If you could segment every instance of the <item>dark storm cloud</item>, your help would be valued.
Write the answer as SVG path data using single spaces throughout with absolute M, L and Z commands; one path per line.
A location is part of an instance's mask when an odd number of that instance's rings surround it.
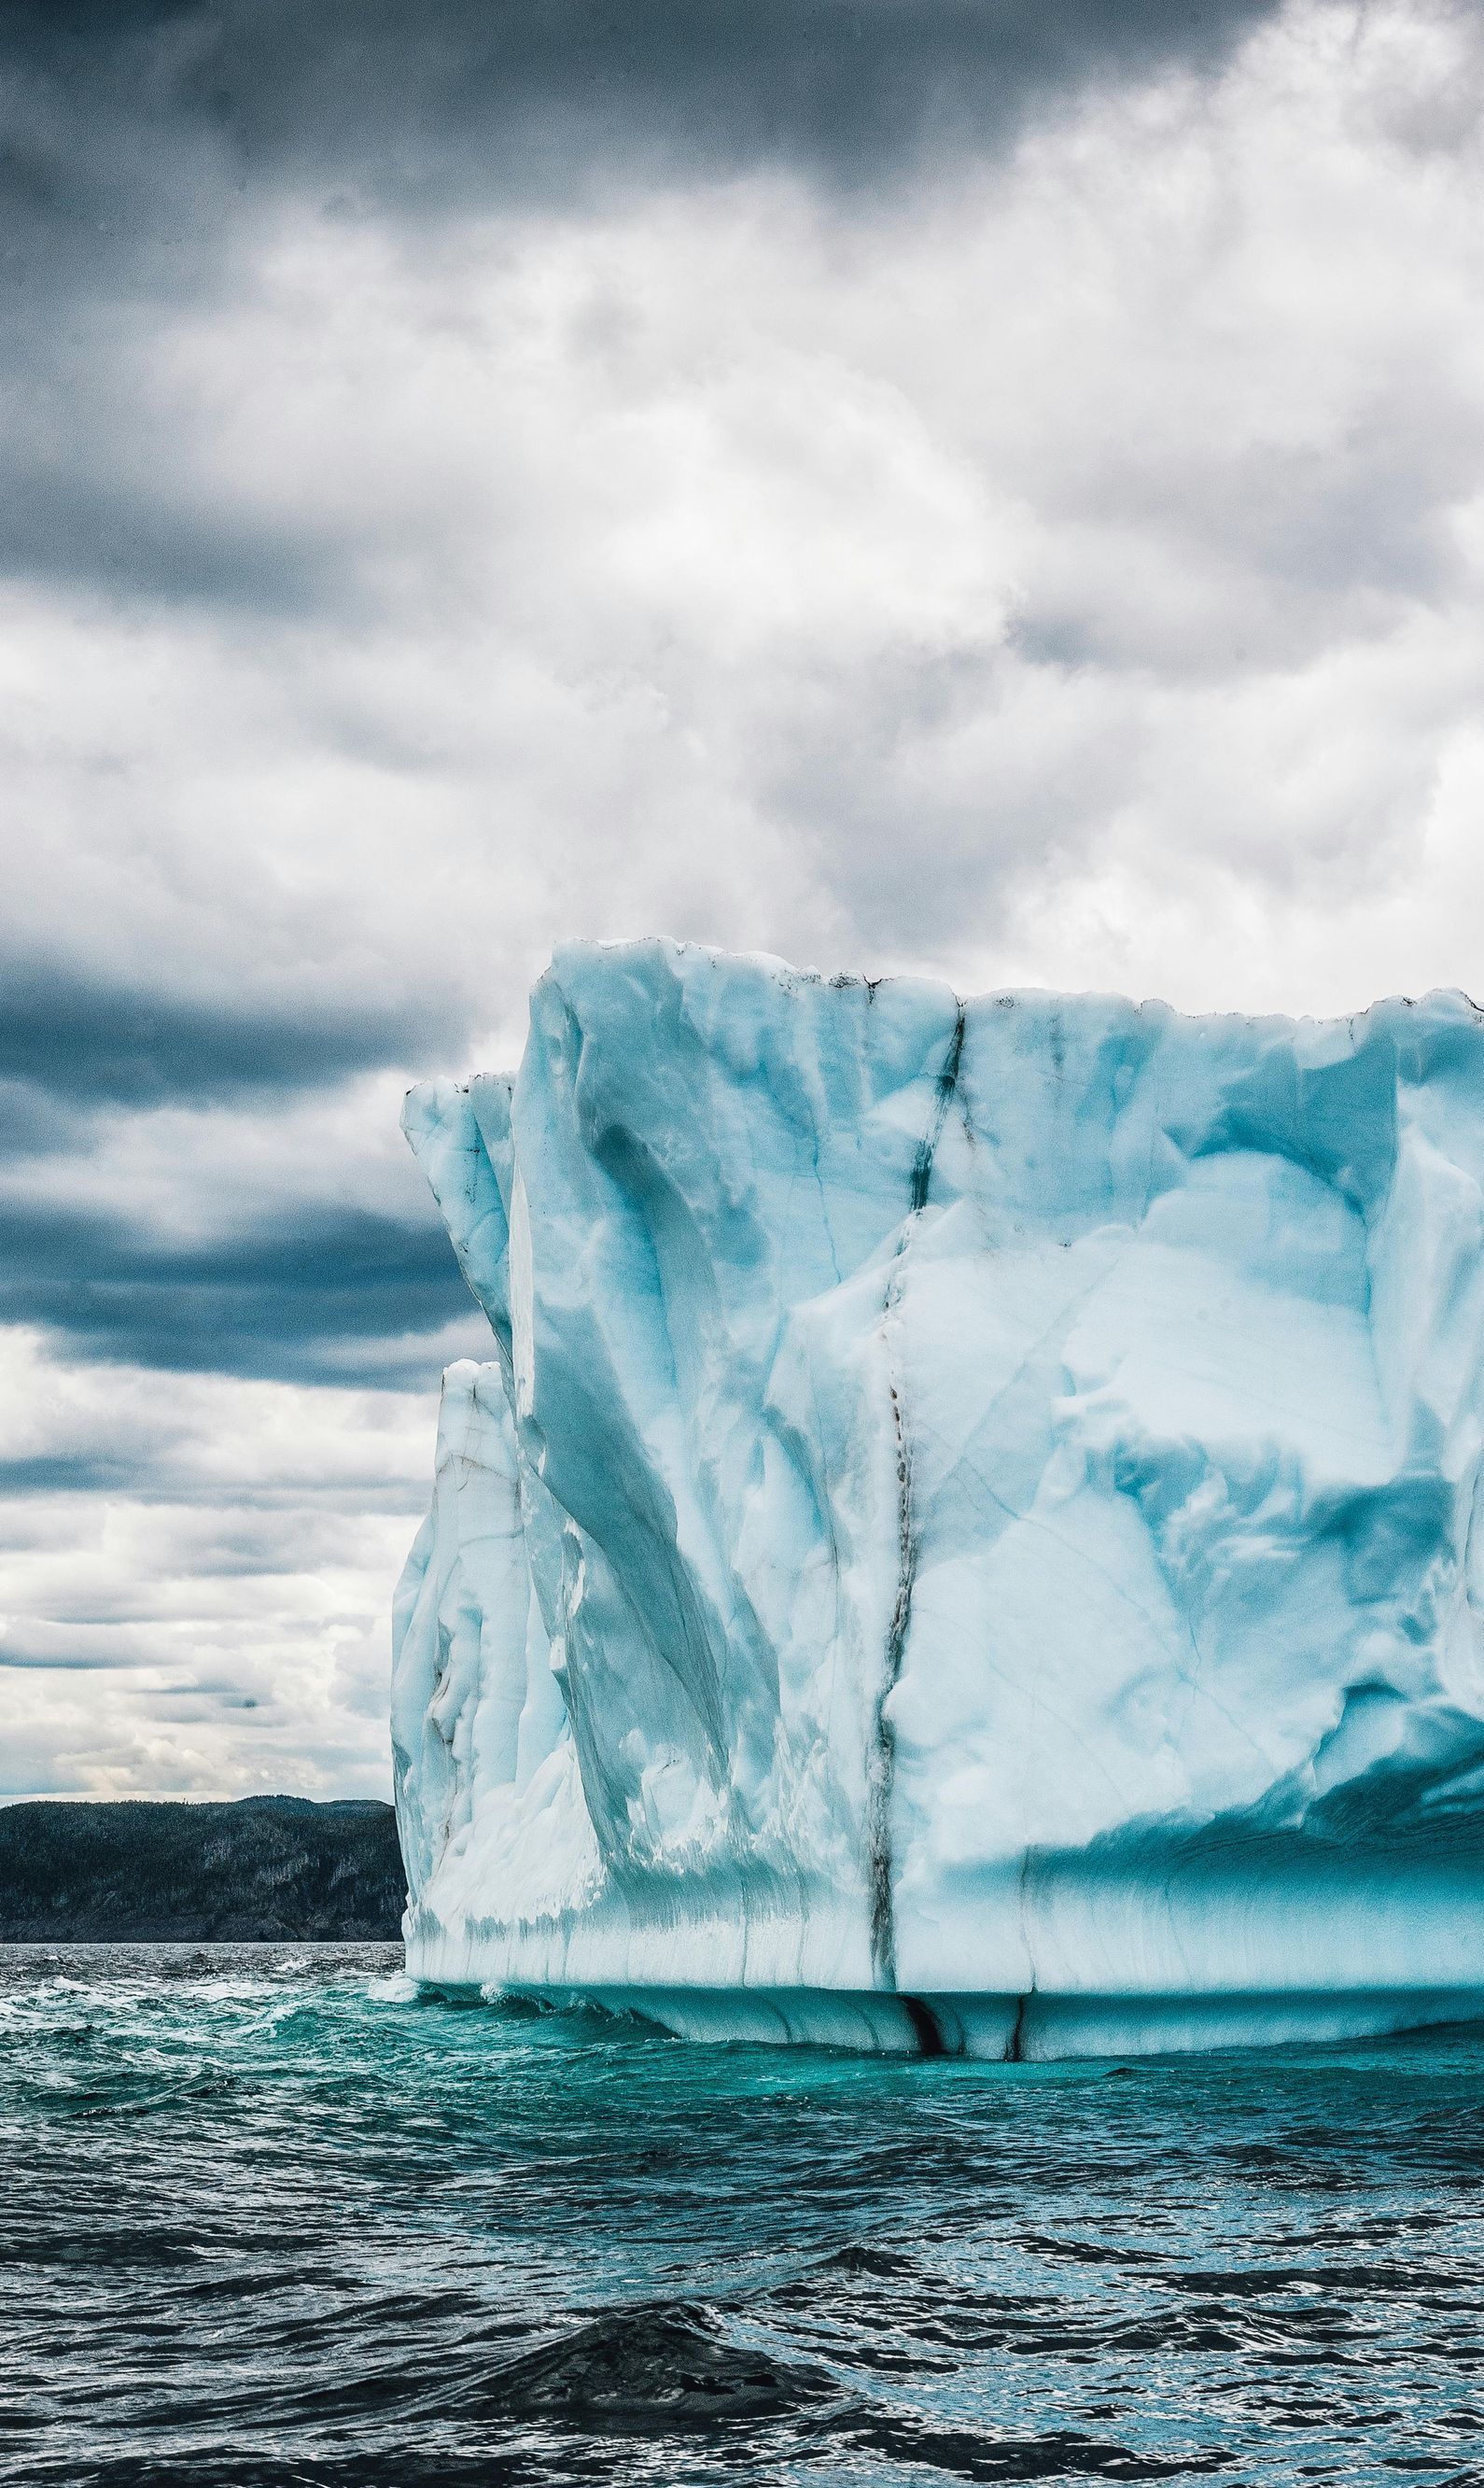
M 147 476 L 131 471 L 131 426 L 123 433 L 109 426 L 108 411 L 131 397 L 118 376 L 96 373 L 79 380 L 64 417 L 56 413 L 43 442 L 16 427 L 5 452 L 14 486 L 0 511 L 0 576 L 87 585 L 170 604 L 287 614 L 312 611 L 329 601 L 345 571 L 346 551 L 274 523 L 266 514 L 212 510 L 165 469 Z
M 0 1458 L 0 1498 L 66 1493 L 115 1493 L 135 1487 L 151 1474 L 150 1464 L 135 1457 L 80 1453 L 74 1454 L 39 1454 L 29 1457 Z
M 206 1001 L 152 989 L 145 979 L 110 984 L 35 962 L 0 975 L 0 1156 L 14 1161 L 14 1192 L 0 1206 L 0 1323 L 37 1324 L 70 1354 L 88 1360 L 294 1382 L 342 1381 L 419 1389 L 435 1382 L 447 1350 L 439 1336 L 473 1311 L 440 1222 L 415 1181 L 406 1216 L 350 1203 L 332 1209 L 275 1198 L 277 1170 L 263 1165 L 253 1230 L 205 1242 L 182 1242 L 169 1204 L 145 1217 L 106 1200 L 85 1209 L 56 1195 L 129 1116 L 158 1109 L 271 1109 L 380 1068 L 459 1060 L 465 1037 L 461 1012 L 434 994 L 425 1002 L 361 1001 L 255 1004 L 252 960 L 216 962 L 224 982 L 237 967 L 237 986 Z M 118 1491 L 140 1479 L 49 1457 L 0 1470 L 0 1492 Z M 197 1188 L 209 1212 L 212 1176 L 203 1172 Z
M 70 1114 L 100 1102 L 151 1107 L 169 1101 L 210 1102 L 260 1091 L 308 1089 L 388 1065 L 414 1067 L 458 1057 L 466 1034 L 463 1014 L 435 996 L 423 1003 L 356 1001 L 334 1005 L 254 1007 L 248 974 L 239 967 L 235 990 L 201 1002 L 151 989 L 147 982 L 106 984 L 31 962 L 0 973 L 0 1140 L 40 1140 L 45 1117 L 35 1092 L 52 1091 Z
M 1175 60 L 1210 67 L 1273 6 L 1266 0 L 337 0 L 308 9 L 292 0 L 122 6 L 41 1 L 8 13 L 6 45 L 30 96 L 9 177 L 16 216 L 76 236 L 94 225 L 111 157 L 69 160 L 62 132 L 102 110 L 113 126 L 179 143 L 187 185 L 206 181 L 212 158 L 238 185 L 276 177 L 347 184 L 351 194 L 406 204 L 523 195 L 557 202 L 624 168 L 686 178 L 784 161 L 847 184 L 877 182 L 937 147 L 993 144 L 1050 96 Z M 189 250 L 182 215 L 179 189 L 170 228 Z M 113 219 L 113 238 L 128 238 L 129 216 Z
M 300 1382 L 341 1381 L 426 1388 L 442 1367 L 437 1335 L 471 1314 L 471 1301 L 439 1222 L 406 1223 L 364 1209 L 316 1209 L 252 1234 L 189 1246 L 90 1213 L 41 1202 L 7 1204 L 0 1212 L 0 1322 L 41 1325 L 74 1356 L 189 1371 Z
M 111 1656 L 36 1654 L 0 1643 L 0 1670 L 71 1673 L 111 1671 L 120 1663 Z
M 150 346 L 161 306 L 231 297 L 234 248 L 286 193 L 328 215 L 411 220 L 470 208 L 578 206 L 625 185 L 720 178 L 761 166 L 788 166 L 851 195 L 894 183 L 936 155 L 999 149 L 1031 115 L 1099 80 L 1138 73 L 1170 60 L 1209 66 L 1274 6 L 1268 0 L 523 0 L 493 6 L 470 0 L 354 0 L 306 7 L 285 0 L 38 1 L 0 17 L 0 265 L 7 279 L 10 346 L 0 351 L 0 573 L 147 599 L 286 615 L 343 604 L 358 586 L 354 541 L 234 503 L 151 396 Z

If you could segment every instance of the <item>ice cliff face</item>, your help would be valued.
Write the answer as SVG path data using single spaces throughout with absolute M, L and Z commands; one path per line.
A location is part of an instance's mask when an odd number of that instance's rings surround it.
M 1028 2055 L 1390 2027 L 1484 2008 L 1484 1532 L 1477 1519 L 1484 1400 L 1484 1025 L 1461 996 L 1385 1004 L 1343 1023 L 1182 1017 L 1162 1005 L 1017 992 L 964 1004 L 934 983 L 800 975 L 773 962 L 657 944 L 564 950 L 536 988 L 520 1074 L 415 1089 L 405 1121 L 493 1335 L 495 1355 L 445 1376 L 434 1502 L 397 1599 L 394 1728 L 412 1969 L 430 1978 L 631 2001 L 675 2027 Z

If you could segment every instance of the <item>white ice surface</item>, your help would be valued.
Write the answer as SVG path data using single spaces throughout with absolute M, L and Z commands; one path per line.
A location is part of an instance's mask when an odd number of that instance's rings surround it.
M 405 1121 L 493 1334 L 494 1356 L 445 1376 L 434 1505 L 398 1593 L 394 1707 L 399 1811 L 412 1889 L 408 1965 L 421 1977 L 632 2002 L 677 2028 L 1039 2054 L 1386 2028 L 1484 2009 L 1484 1533 L 1475 1524 L 1484 1408 L 1484 1025 L 1462 996 L 1383 1004 L 1346 1023 L 1182 1017 L 1162 1005 L 1018 992 L 968 1003 L 926 981 L 834 979 L 659 942 L 565 950 L 536 988 L 520 1074 L 415 1089 Z

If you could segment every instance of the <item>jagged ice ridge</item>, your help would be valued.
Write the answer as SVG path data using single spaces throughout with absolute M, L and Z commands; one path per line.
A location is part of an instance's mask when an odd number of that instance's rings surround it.
M 965 1003 L 935 982 L 800 975 L 771 960 L 658 943 L 564 948 L 535 989 L 520 1074 L 415 1088 L 404 1117 L 496 1348 L 445 1375 L 434 1498 L 396 1599 L 393 1727 L 411 1971 L 428 1980 L 630 2006 L 678 2031 L 1031 2057 L 1379 2031 L 1484 2012 L 1484 1530 L 1480 1529 L 1484 1025 L 1463 996 L 1387 1003 L 1342 1022 L 1183 1016 L 1162 1005 L 1020 991 Z

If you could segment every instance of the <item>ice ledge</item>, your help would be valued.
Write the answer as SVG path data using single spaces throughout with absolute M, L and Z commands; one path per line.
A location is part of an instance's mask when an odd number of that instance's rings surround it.
M 714 1991 L 629 1988 L 574 1992 L 529 1990 L 531 1999 L 555 2007 L 587 2005 L 648 2022 L 672 2034 L 694 2042 L 820 2045 L 883 2054 L 1025 2063 L 1113 2058 L 1274 2045 L 1317 2044 L 1398 2034 L 1430 2026 L 1484 2022 L 1484 1988 L 1397 1993 L 1388 1991 L 1204 1996 L 1065 1996 L 967 1993 L 891 1995 L 784 1989 Z
M 1484 1986 L 1425 1991 L 1367 1990 L 1181 1995 L 942 1993 L 911 1994 L 790 1987 L 702 1988 L 495 1983 L 423 1971 L 423 1984 L 442 1991 L 476 1992 L 492 2001 L 510 1997 L 554 2011 L 591 2009 L 649 2023 L 674 2036 L 701 2044 L 809 2045 L 895 2056 L 967 2058 L 1007 2064 L 1099 2059 L 1300 2044 L 1323 2044 L 1396 2035 L 1441 2025 L 1484 2023 Z

